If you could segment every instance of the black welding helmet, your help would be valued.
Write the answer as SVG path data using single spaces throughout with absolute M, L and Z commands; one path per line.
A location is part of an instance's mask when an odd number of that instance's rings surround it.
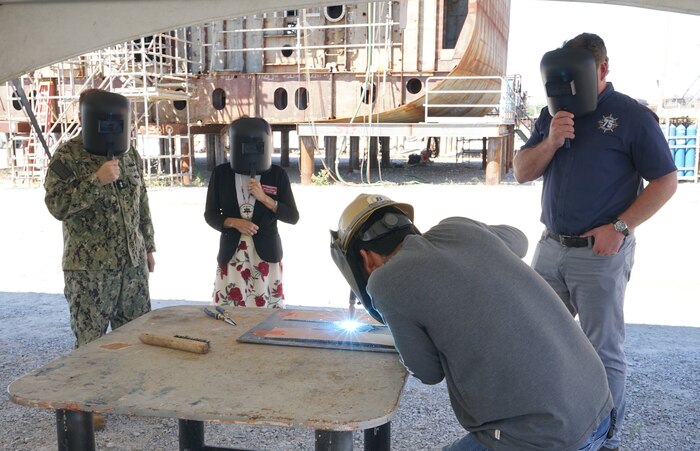
M 540 64 L 540 70 L 546 93 L 549 113 L 553 116 L 560 110 L 571 112 L 576 119 L 594 111 L 597 106 L 598 86 L 597 69 L 595 57 L 591 52 L 583 48 L 560 48 L 544 54 Z
M 83 146 L 89 153 L 110 158 L 124 154 L 128 150 L 130 143 L 129 137 L 130 119 L 130 104 L 128 98 L 115 93 L 104 91 L 96 91 L 85 95 L 81 102 L 80 109 L 83 142 Z
M 367 311 L 375 320 L 384 323 L 380 313 L 374 308 L 372 301 L 366 290 L 367 279 L 362 268 L 362 262 L 357 251 L 354 246 L 356 239 L 374 239 L 395 227 L 403 227 L 407 224 L 412 225 L 414 210 L 411 205 L 395 202 L 383 195 L 361 194 L 345 208 L 339 220 L 337 231 L 331 230 L 331 255 L 334 262 L 350 286 L 356 297 L 360 300 Z M 360 233 L 365 228 L 365 222 L 376 212 L 381 209 L 388 209 L 395 210 L 404 214 L 387 223 L 383 222 Z
M 230 162 L 232 168 L 236 173 L 254 176 L 258 173 L 266 172 L 271 168 L 273 147 L 271 126 L 264 119 L 258 118 L 243 117 L 236 120 L 231 123 L 228 130 Z

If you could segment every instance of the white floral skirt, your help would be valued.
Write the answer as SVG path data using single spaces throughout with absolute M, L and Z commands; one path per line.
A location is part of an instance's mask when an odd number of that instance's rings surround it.
M 248 235 L 241 235 L 237 249 L 230 261 L 226 264 L 218 264 L 213 297 L 213 303 L 217 305 L 231 305 L 244 307 L 277 308 L 284 308 L 284 298 L 282 280 L 282 262 L 276 263 L 271 263 L 261 260 L 255 249 L 253 239 Z

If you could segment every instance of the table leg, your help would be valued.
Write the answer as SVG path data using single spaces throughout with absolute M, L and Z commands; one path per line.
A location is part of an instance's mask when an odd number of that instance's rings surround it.
M 95 443 L 93 421 L 93 416 L 92 412 L 73 411 L 65 410 L 56 410 L 58 446 L 59 451 L 95 451 L 96 448 Z
M 391 423 L 389 421 L 383 425 L 373 428 L 364 430 L 364 451 L 390 451 L 391 443 Z
M 191 420 L 180 419 L 178 420 L 179 426 L 179 451 L 202 451 L 204 448 L 204 427 L 203 422 Z
M 335 431 L 315 430 L 315 451 L 352 451 L 353 447 L 353 436 L 352 431 L 347 432 L 345 431 Z
M 204 426 L 202 421 L 187 420 L 179 419 L 179 447 L 180 451 L 201 451 L 231 449 L 206 446 L 204 443 Z M 350 431 L 335 431 L 315 430 L 315 451 L 353 451 L 353 433 Z M 365 442 L 364 447 L 365 451 L 390 451 L 390 422 L 386 424 L 373 428 L 364 431 Z

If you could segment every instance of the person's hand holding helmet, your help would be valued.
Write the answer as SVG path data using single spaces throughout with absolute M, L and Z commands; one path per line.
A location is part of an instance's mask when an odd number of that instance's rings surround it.
M 119 179 L 120 175 L 120 169 L 118 160 L 109 160 L 104 163 L 101 166 L 96 172 L 95 174 L 102 185 L 106 185 L 114 182 Z
M 246 219 L 229 217 L 224 220 L 224 228 L 235 228 L 242 234 L 253 236 L 258 232 L 259 226 L 251 221 Z

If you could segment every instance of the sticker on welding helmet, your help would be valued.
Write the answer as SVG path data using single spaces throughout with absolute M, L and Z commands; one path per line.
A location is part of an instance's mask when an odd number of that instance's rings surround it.
M 369 205 L 379 202 L 387 201 L 388 199 L 381 195 L 370 195 L 367 197 L 367 201 Z

